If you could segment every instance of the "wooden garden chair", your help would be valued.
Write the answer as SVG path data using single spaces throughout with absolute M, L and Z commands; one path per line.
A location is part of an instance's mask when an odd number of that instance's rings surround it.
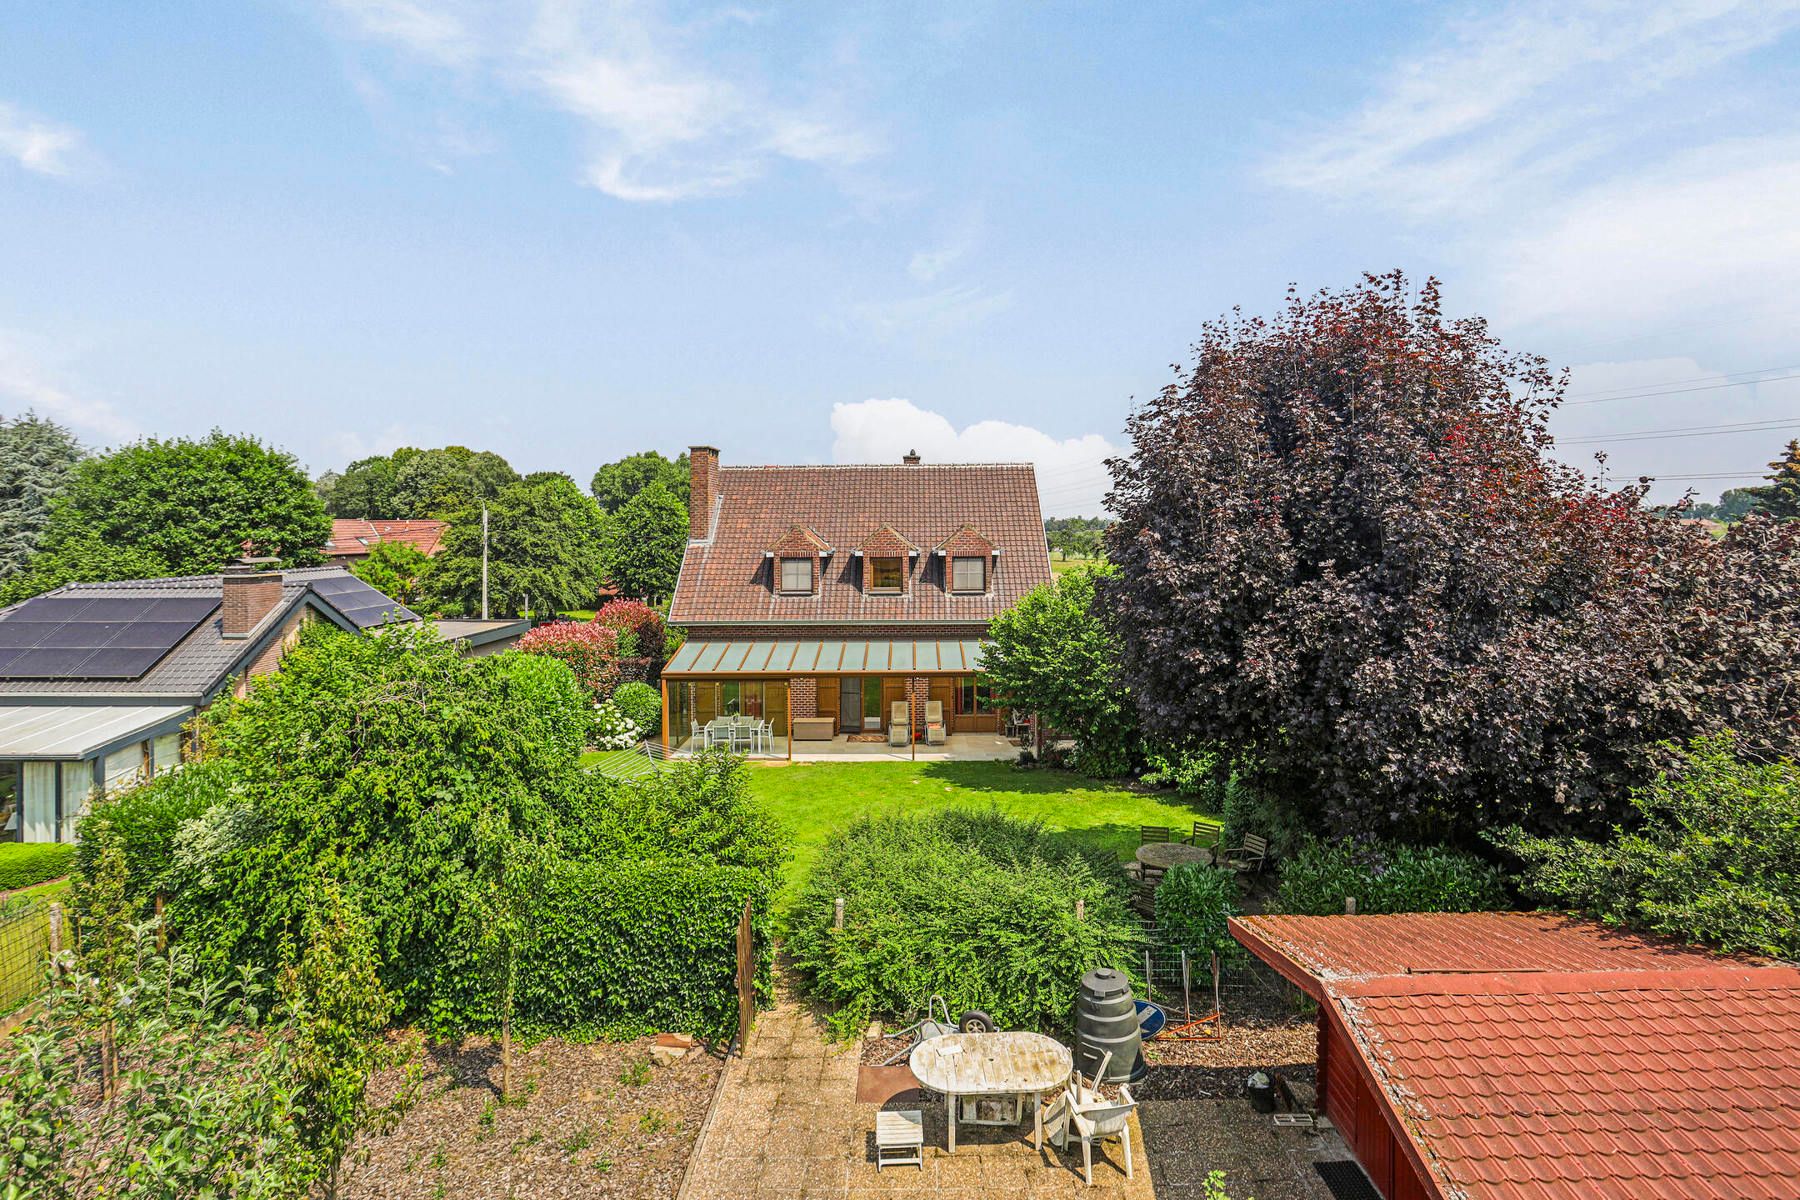
M 1246 833 L 1241 846 L 1223 850 L 1220 854 L 1220 862 L 1233 868 L 1241 873 L 1245 872 L 1260 873 L 1264 866 L 1268 855 L 1268 843 L 1266 838 Z
M 1172 842 L 1176 840 L 1170 827 L 1146 825 L 1140 825 L 1140 845 Z

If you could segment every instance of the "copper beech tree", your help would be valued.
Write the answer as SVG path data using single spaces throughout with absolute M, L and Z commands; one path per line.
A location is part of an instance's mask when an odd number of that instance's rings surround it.
M 1795 749 L 1800 651 L 1800 523 L 1743 522 L 1722 541 L 1644 509 L 1645 482 L 1610 491 L 1551 458 L 1546 422 L 1564 387 L 1541 358 L 1506 352 L 1479 318 L 1446 319 L 1435 280 L 1416 291 L 1396 272 L 1339 292 L 1294 295 L 1272 320 L 1233 314 L 1206 325 L 1190 366 L 1131 418 L 1132 456 L 1115 461 L 1107 553 L 1119 569 L 1103 582 L 1103 601 L 1120 631 L 1122 668 L 1149 735 L 1208 741 L 1229 750 L 1239 770 L 1341 835 L 1461 836 L 1501 818 L 1547 827 L 1588 825 L 1624 811 L 1626 790 L 1655 772 L 1659 741 L 1730 727 L 1747 753 L 1769 755 Z

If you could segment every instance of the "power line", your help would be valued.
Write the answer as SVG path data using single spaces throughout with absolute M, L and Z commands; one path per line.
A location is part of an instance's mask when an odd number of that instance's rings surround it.
M 1582 445 L 1624 443 L 1680 437 L 1714 436 L 1738 433 L 1765 432 L 1800 426 L 1800 417 L 1762 421 L 1641 431 L 1603 435 L 1590 435 L 1577 438 L 1558 439 L 1559 445 Z
M 1716 372 L 1701 376 L 1633 384 L 1618 387 L 1577 392 L 1563 398 L 1567 403 L 1586 403 L 1605 402 L 1606 398 L 1618 396 L 1622 393 L 1637 394 L 1645 390 L 1740 379 L 1747 376 L 1766 375 L 1772 372 L 1800 372 L 1800 364 L 1732 372 Z M 1745 379 L 1750 383 L 1766 381 L 1757 379 Z

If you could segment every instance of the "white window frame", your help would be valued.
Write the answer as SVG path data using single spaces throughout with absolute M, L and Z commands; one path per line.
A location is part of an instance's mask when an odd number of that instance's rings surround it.
M 807 557 L 785 557 L 778 560 L 778 590 L 785 594 L 810 594 L 813 590 L 814 559 Z M 790 586 L 787 569 L 791 566 L 803 567 L 805 571 L 805 583 L 801 586 Z
M 985 593 L 987 589 L 987 579 L 988 565 L 985 557 L 969 555 L 956 555 L 951 557 L 951 591 L 959 593 L 974 594 Z M 980 586 L 971 587 L 963 586 L 957 579 L 958 568 L 964 563 L 974 563 L 980 573 Z

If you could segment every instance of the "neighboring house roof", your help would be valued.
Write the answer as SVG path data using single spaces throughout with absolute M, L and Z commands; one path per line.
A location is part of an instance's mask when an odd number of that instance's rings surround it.
M 1789 966 L 1721 957 L 1580 920 L 1536 914 L 1417 914 L 1404 917 L 1244 917 L 1230 921 L 1235 936 L 1285 974 L 1306 974 L 1376 1095 L 1403 1152 L 1438 1196 L 1470 1200 L 1573 1200 L 1590 1197 L 1787 1197 L 1800 1175 L 1800 1093 L 1792 1079 L 1800 1054 L 1800 972 Z
M 225 638 L 217 608 L 140 676 L 130 679 L 86 679 L 0 678 L 0 698 L 35 698 L 48 702 L 91 703 L 110 698 L 168 699 L 196 704 L 205 702 L 261 652 L 296 607 L 307 606 L 348 629 L 367 629 L 391 620 L 414 621 L 418 616 L 354 577 L 342 566 L 283 570 L 281 598 L 245 638 Z M 173 597 L 222 597 L 223 580 L 221 574 L 64 585 L 45 595 L 148 600 Z M 0 610 L 0 624 L 25 608 L 31 601 Z
M 0 706 L 0 758 L 53 760 L 85 758 L 114 744 L 141 739 L 147 731 L 161 729 L 192 716 L 192 706 L 116 706 L 94 705 L 73 709 L 63 705 Z
M 1034 470 L 1029 464 L 899 464 L 842 466 L 722 466 L 717 469 L 718 498 L 708 538 L 688 544 L 671 606 L 670 623 L 691 626 L 712 623 L 861 623 L 922 622 L 984 624 L 1017 602 L 1028 590 L 1051 580 Z M 941 585 L 941 563 L 926 564 L 927 555 L 911 560 L 916 574 L 902 594 L 871 594 L 861 587 L 861 560 L 847 552 L 832 556 L 813 595 L 781 595 L 772 587 L 766 553 L 798 523 L 827 545 L 867 550 L 872 535 L 887 525 L 906 548 L 939 545 L 967 524 L 979 527 L 999 554 L 986 594 L 953 594 Z
M 448 528 L 448 522 L 428 519 L 400 520 L 333 519 L 332 533 L 323 550 L 326 556 L 336 558 L 366 557 L 374 545 L 384 542 L 396 542 L 411 545 L 428 556 L 435 555 Z

